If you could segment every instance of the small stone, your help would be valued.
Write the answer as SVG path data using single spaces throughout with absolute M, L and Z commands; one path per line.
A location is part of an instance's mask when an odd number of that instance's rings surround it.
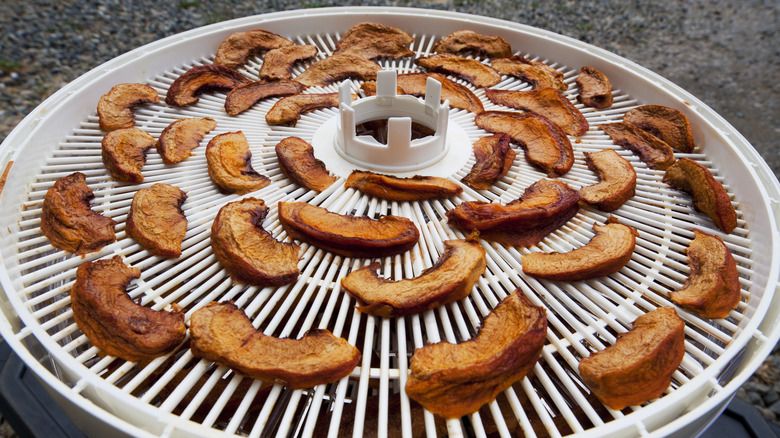
M 779 400 L 780 400 L 780 394 L 772 390 L 771 390 L 763 395 L 763 400 L 766 405 L 771 405 L 775 402 Z
M 767 408 L 769 409 L 769 411 L 773 413 L 775 415 L 780 415 L 780 401 L 777 401 Z

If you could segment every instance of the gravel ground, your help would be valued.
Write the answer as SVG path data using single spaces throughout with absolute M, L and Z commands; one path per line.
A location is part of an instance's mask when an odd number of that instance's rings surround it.
M 218 2 L 191 0 L 168 1 L 126 0 L 85 1 L 81 0 L 0 0 L 0 105 L 0 141 L 42 100 L 75 78 L 100 64 L 132 49 L 166 36 L 208 24 L 244 16 L 279 10 L 309 8 L 338 5 L 386 5 L 444 9 L 499 18 L 543 28 L 593 44 L 628 58 L 672 81 L 701 99 L 733 125 L 752 143 L 776 174 L 780 176 L 780 132 L 778 104 L 780 94 L 779 1 L 626 1 L 608 0 L 567 1 L 472 1 L 464 0 L 404 1 L 273 1 L 225 0 Z M 780 418 L 780 356 L 774 354 L 737 395 L 760 408 L 766 418 L 776 421 Z

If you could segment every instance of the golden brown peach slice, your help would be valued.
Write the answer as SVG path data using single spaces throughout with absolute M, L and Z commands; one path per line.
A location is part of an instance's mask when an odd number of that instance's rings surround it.
M 367 171 L 354 170 L 345 181 L 345 187 L 357 189 L 364 193 L 384 199 L 396 201 L 415 201 L 427 199 L 440 199 L 454 196 L 462 192 L 462 187 L 455 183 L 443 177 L 423 176 L 418 175 L 406 178 L 401 178 L 390 175 L 379 174 Z
M 467 87 L 458 83 L 449 80 L 443 75 L 439 73 L 409 73 L 397 75 L 397 88 L 399 94 L 413 95 L 419 97 L 425 97 L 427 78 L 430 77 L 438 81 L 442 84 L 441 97 L 441 101 L 449 100 L 450 107 L 462 109 L 478 114 L 484 110 L 481 100 Z M 372 96 L 376 94 L 376 82 L 372 81 L 361 84 L 361 88 L 367 96 Z
M 256 55 L 264 51 L 293 45 L 294 43 L 286 38 L 268 31 L 258 29 L 244 32 L 233 33 L 223 40 L 218 48 L 213 64 L 224 66 L 232 69 L 237 68 L 245 64 L 250 56 Z
M 106 133 L 102 141 L 102 161 L 111 175 L 117 180 L 134 183 L 140 183 L 144 180 L 141 170 L 146 161 L 146 152 L 156 144 L 154 138 L 143 130 L 136 128 L 122 128 Z
M 220 303 L 213 302 L 194 312 L 190 318 L 191 350 L 194 355 L 226 366 L 244 375 L 264 381 L 278 383 L 293 389 L 302 389 L 336 381 L 349 375 L 361 359 L 360 351 L 344 339 L 335 336 L 327 330 L 321 329 L 310 330 L 301 339 L 279 338 L 265 335 L 254 327 L 245 313 L 232 302 Z
M 178 77 L 170 86 L 166 95 L 165 102 L 170 105 L 180 107 L 194 103 L 199 100 L 198 95 L 204 92 L 217 90 L 222 91 L 228 91 L 240 85 L 249 83 L 251 80 L 245 77 L 238 72 L 229 68 L 219 65 L 199 65 L 192 68 Z
M 563 129 L 566 134 L 574 136 L 580 136 L 586 133 L 589 128 L 588 122 L 576 107 L 565 97 L 553 88 L 541 88 L 536 90 L 526 91 L 519 91 L 492 89 L 485 90 L 487 97 L 494 103 L 512 108 L 525 110 L 545 117 Z
M 237 86 L 227 94 L 225 101 L 225 109 L 228 115 L 233 116 L 237 115 L 249 109 L 256 103 L 264 99 L 275 97 L 290 96 L 301 92 L 306 86 L 295 81 L 287 80 L 280 80 L 271 82 L 259 81 Z
M 342 279 L 342 286 L 346 292 L 357 300 L 356 308 L 362 312 L 381 317 L 394 317 L 419 313 L 467 297 L 477 280 L 486 270 L 485 252 L 476 237 L 463 240 L 450 240 L 444 242 L 445 249 L 436 263 L 415 278 L 392 281 L 378 277 L 376 272 L 381 265 L 377 262 L 354 271 Z
M 377 63 L 361 56 L 349 54 L 337 54 L 325 58 L 314 63 L 294 79 L 307 86 L 319 86 L 323 87 L 333 83 L 352 78 L 362 80 L 375 80 L 377 77 L 377 73 L 381 68 Z
M 694 229 L 695 236 L 687 249 L 687 254 L 691 271 L 687 281 L 681 289 L 670 293 L 670 297 L 673 302 L 703 318 L 710 318 L 715 319 L 728 317 L 730 311 L 736 308 L 741 299 L 739 278 L 736 263 L 731 253 L 720 237 L 707 234 Z
M 41 229 L 43 233 L 51 242 L 54 247 L 80 255 L 96 251 L 115 241 L 114 220 L 93 211 L 90 206 L 90 200 L 94 198 L 93 190 L 86 184 L 84 174 L 77 172 L 57 180 L 44 197 L 41 220 Z
M 336 45 L 335 55 L 344 54 L 356 55 L 368 59 L 383 57 L 397 58 L 413 56 L 416 54 L 406 47 L 413 42 L 414 38 L 396 27 L 375 23 L 363 22 L 354 25 L 340 38 Z
M 163 130 L 156 144 L 157 150 L 166 164 L 172 164 L 180 162 L 192 155 L 191 151 L 198 147 L 206 134 L 216 128 L 217 122 L 210 118 L 187 118 L 174 121 Z
M 614 143 L 632 151 L 636 153 L 642 162 L 647 164 L 650 168 L 664 170 L 673 164 L 675 160 L 674 154 L 670 146 L 664 142 L 631 124 L 623 122 L 616 122 L 598 126 L 600 129 L 610 136 Z
M 443 53 L 415 59 L 415 64 L 432 71 L 457 76 L 467 81 L 477 87 L 490 87 L 500 82 L 501 76 L 497 71 L 475 59 L 466 58 L 446 53 Z
M 416 349 L 410 362 L 410 373 L 405 388 L 407 395 L 430 411 L 445 418 L 457 418 L 476 412 L 481 406 L 494 400 L 498 394 L 526 376 L 535 366 L 543 348 L 547 331 L 546 309 L 534 305 L 518 290 L 503 299 L 485 319 L 477 336 L 471 340 L 457 344 L 441 342 Z
M 141 274 L 139 269 L 126 266 L 119 255 L 111 259 L 84 262 L 76 271 L 76 279 L 70 294 L 74 320 L 93 345 L 109 354 L 131 362 L 146 360 L 163 355 L 173 350 L 184 340 L 186 331 L 183 313 L 178 306 L 173 305 L 174 311 L 157 311 L 137 304 L 124 292 L 132 279 L 139 278 Z
M 323 162 L 315 158 L 313 148 L 309 143 L 302 139 L 297 137 L 289 137 L 284 139 L 276 145 L 275 150 L 281 169 L 290 179 L 303 186 L 312 190 L 319 191 L 323 191 L 332 185 L 338 178 L 330 175 Z
M 578 100 L 587 106 L 599 109 L 603 109 L 608 108 L 612 105 L 613 97 L 610 83 L 607 77 L 603 73 L 592 67 L 587 66 L 583 66 L 580 73 L 575 81 L 579 89 Z
M 293 243 L 284 243 L 276 241 L 271 234 L 262 228 L 262 222 L 269 211 L 263 200 L 255 198 L 245 198 L 227 204 L 221 208 L 212 225 L 211 246 L 215 256 L 236 281 L 261 286 L 277 286 L 291 283 L 299 276 L 298 261 L 299 246 Z
M 687 117 L 679 111 L 674 109 L 659 105 L 644 105 L 628 111 L 623 118 L 623 122 L 630 123 L 651 134 L 657 137 L 674 149 L 683 152 L 688 153 L 692 152 L 695 146 L 691 126 Z
M 274 49 L 267 52 L 263 59 L 263 63 L 259 70 L 258 75 L 261 80 L 266 81 L 288 80 L 292 79 L 292 70 L 296 63 L 311 59 L 317 55 L 318 51 L 317 47 L 312 45 L 295 45 Z
M 116 129 L 133 127 L 135 121 L 132 109 L 134 106 L 145 103 L 159 103 L 159 98 L 157 92 L 154 88 L 140 83 L 123 83 L 112 87 L 108 93 L 101 96 L 98 103 L 97 110 L 100 129 L 104 131 L 111 131 Z
M 510 44 L 505 41 L 501 36 L 480 34 L 470 30 L 460 30 L 447 35 L 441 39 L 433 46 L 432 51 L 438 53 L 464 54 L 475 53 L 480 56 L 491 58 L 501 58 L 511 56 L 512 52 Z
M 179 257 L 181 253 L 181 244 L 185 236 L 187 228 L 187 220 L 181 208 L 187 196 L 182 190 L 169 184 L 157 183 L 148 188 L 140 190 L 134 195 L 127 218 L 126 229 L 128 235 L 154 254 L 166 257 Z
M 685 351 L 684 323 L 677 314 L 674 308 L 662 307 L 638 317 L 634 322 L 632 329 L 618 337 L 616 343 L 581 360 L 578 368 L 583 380 L 601 402 L 613 410 L 620 410 L 629 406 L 638 405 L 654 398 L 660 397 L 670 384 L 672 375 L 677 369 L 683 359 Z
M 266 114 L 265 119 L 269 125 L 277 125 L 294 126 L 303 114 L 317 110 L 327 108 L 338 107 L 339 103 L 339 93 L 324 93 L 322 94 L 298 94 L 285 97 L 276 102 Z M 357 97 L 352 94 L 353 101 Z
M 477 190 L 487 190 L 501 178 L 505 176 L 511 167 L 516 156 L 515 152 L 510 146 L 510 137 L 506 134 L 493 134 L 495 135 L 481 138 L 473 143 L 473 149 L 476 162 L 472 167 L 469 173 L 461 181 L 473 188 Z
M 542 62 L 529 60 L 522 56 L 516 55 L 505 58 L 500 58 L 491 60 L 491 66 L 500 73 L 506 75 L 516 77 L 530 84 L 535 89 L 550 87 L 560 92 L 564 92 L 568 89 L 568 85 L 564 80 L 564 74 L 552 67 L 547 65 Z
M 693 199 L 693 205 L 695 209 L 704 213 L 709 216 L 717 227 L 727 234 L 732 232 L 737 225 L 736 212 L 731 202 L 728 194 L 720 183 L 716 180 L 708 169 L 695 161 L 688 158 L 681 158 L 668 168 L 663 178 L 664 182 L 679 190 L 690 193 Z
M 635 245 L 636 231 L 632 227 L 615 222 L 611 222 L 604 225 L 594 224 L 593 228 L 596 234 L 586 245 L 566 253 L 546 253 L 536 252 L 528 254 L 522 256 L 522 268 L 524 273 L 531 276 L 552 280 L 565 281 L 579 281 L 609 275 L 621 269 L 632 257 Z
M 392 215 L 381 216 L 377 219 L 343 215 L 331 212 L 326 209 L 303 202 L 280 202 L 278 209 L 280 222 L 291 237 L 343 256 L 371 258 L 399 254 L 411 249 L 419 240 L 419 231 L 412 221 L 406 218 Z
M 589 186 L 582 187 L 579 191 L 580 200 L 603 211 L 610 212 L 618 208 L 635 194 L 637 174 L 630 162 L 611 149 L 605 149 L 597 152 L 584 152 L 588 167 L 596 172 L 600 179 L 599 183 Z
M 223 190 L 230 193 L 242 194 L 261 189 L 271 183 L 269 178 L 256 172 L 251 165 L 252 154 L 249 149 L 247 139 L 241 131 L 217 135 L 209 142 L 206 149 L 208 172 L 212 180 Z

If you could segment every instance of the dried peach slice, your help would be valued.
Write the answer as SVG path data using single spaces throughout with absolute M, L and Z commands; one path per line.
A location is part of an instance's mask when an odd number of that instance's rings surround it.
M 135 193 L 127 219 L 126 233 L 154 254 L 166 257 L 179 257 L 181 253 L 181 244 L 187 231 L 187 220 L 181 208 L 187 196 L 182 190 L 169 184 L 157 183 L 148 188 L 142 189 Z
M 264 51 L 293 45 L 293 42 L 279 35 L 263 30 L 257 29 L 244 32 L 233 33 L 223 40 L 218 48 L 214 61 L 214 65 L 221 65 L 232 69 L 237 68 L 246 63 L 250 56 L 256 55 Z
M 500 73 L 506 75 L 516 77 L 530 84 L 535 89 L 550 87 L 560 92 L 568 90 L 568 85 L 564 80 L 564 74 L 550 66 L 542 62 L 529 60 L 522 56 L 517 55 L 506 58 L 500 58 L 491 60 L 491 66 Z
M 485 35 L 469 30 L 459 30 L 443 37 L 433 46 L 432 51 L 439 53 L 464 54 L 474 53 L 480 56 L 491 58 L 501 58 L 511 56 L 512 52 L 510 44 L 505 41 L 501 36 L 495 35 Z
M 228 91 L 240 85 L 251 82 L 251 80 L 245 77 L 238 72 L 229 68 L 219 65 L 199 65 L 192 68 L 178 77 L 170 86 L 166 95 L 165 102 L 170 105 L 180 107 L 194 103 L 199 100 L 198 95 L 204 92 L 216 90 L 224 91 Z
M 297 137 L 289 137 L 284 139 L 276 145 L 275 150 L 282 171 L 291 179 L 297 183 L 309 189 L 321 192 L 331 186 L 338 178 L 330 175 L 323 162 L 315 158 L 313 148 L 309 143 L 302 139 Z
M 485 319 L 477 336 L 471 340 L 457 344 L 441 342 L 416 349 L 410 362 L 410 374 L 405 387 L 406 394 L 430 411 L 445 418 L 457 418 L 476 412 L 481 406 L 494 400 L 496 396 L 514 383 L 524 378 L 535 366 L 543 348 L 547 331 L 546 309 L 534 305 L 518 290 L 502 300 Z
M 258 81 L 237 86 L 227 94 L 225 101 L 225 109 L 228 115 L 233 116 L 237 115 L 250 108 L 256 103 L 264 99 L 275 97 L 289 96 L 300 93 L 305 87 L 304 85 L 292 80 L 279 80 L 271 82 Z
M 411 249 L 419 240 L 419 231 L 412 221 L 406 218 L 392 215 L 381 216 L 377 219 L 343 215 L 331 212 L 326 209 L 303 202 L 280 202 L 278 210 L 281 224 L 291 237 L 343 256 L 371 258 L 399 254 Z
M 408 49 L 408 45 L 413 42 L 414 38 L 396 27 L 375 23 L 364 22 L 353 25 L 336 43 L 336 50 L 333 54 L 348 54 L 360 56 L 369 59 L 384 57 L 396 58 L 415 56 L 414 52 Z
M 79 328 L 95 346 L 109 354 L 131 362 L 147 360 L 163 355 L 173 350 L 184 340 L 186 331 L 183 313 L 177 305 L 173 305 L 174 311 L 157 311 L 137 304 L 126 294 L 125 289 L 132 279 L 139 278 L 142 272 L 138 269 L 126 266 L 119 255 L 111 259 L 84 262 L 76 271 L 76 280 L 70 293 L 73 316 Z
M 335 336 L 326 329 L 312 329 L 300 339 L 280 338 L 265 335 L 260 331 L 256 330 L 244 312 L 231 302 L 219 303 L 213 302 L 194 312 L 190 318 L 191 350 L 194 355 L 226 366 L 244 375 L 264 381 L 278 383 L 294 389 L 302 389 L 336 381 L 349 375 L 361 359 L 360 351 L 344 339 Z
M 318 86 L 323 87 L 336 82 L 352 78 L 362 80 L 375 80 L 377 77 L 377 73 L 381 68 L 377 63 L 361 56 L 350 54 L 335 54 L 312 64 L 308 68 L 295 78 L 295 80 L 307 86 Z
M 41 229 L 43 233 L 50 241 L 57 248 L 80 255 L 96 251 L 115 241 L 114 220 L 93 211 L 90 206 L 90 200 L 94 198 L 93 192 L 86 182 L 84 173 L 76 172 L 57 180 L 44 197 L 41 220 Z
M 476 161 L 467 175 L 461 179 L 462 182 L 477 190 L 487 190 L 501 178 L 505 176 L 511 167 L 516 156 L 515 152 L 510 146 L 510 136 L 506 134 L 493 134 L 495 135 L 481 138 L 473 143 L 473 150 Z
M 631 124 L 623 122 L 617 122 L 600 125 L 599 128 L 612 138 L 614 143 L 634 152 L 639 156 L 640 160 L 646 163 L 650 168 L 664 170 L 673 164 L 675 159 L 674 154 L 670 146 L 664 142 Z
M 430 77 L 437 80 L 442 84 L 441 97 L 441 101 L 449 100 L 450 107 L 462 109 L 478 114 L 484 110 L 481 100 L 467 87 L 463 85 L 449 80 L 443 75 L 439 73 L 409 73 L 397 75 L 397 88 L 399 94 L 413 95 L 419 97 L 425 97 L 427 78 Z M 361 84 L 361 88 L 368 97 L 376 94 L 376 82 L 372 81 Z
M 444 53 L 415 59 L 415 64 L 435 72 L 442 73 L 459 77 L 469 82 L 477 87 L 490 87 L 501 81 L 501 75 L 493 69 L 477 60 Z
M 505 205 L 478 201 L 464 202 L 446 213 L 449 224 L 466 231 L 479 230 L 481 238 L 513 246 L 528 246 L 536 244 L 548 234 L 561 226 L 577 213 L 579 195 L 564 182 L 542 179 L 528 187 L 520 198 Z
M 579 281 L 609 275 L 621 269 L 631 258 L 635 247 L 636 231 L 631 227 L 614 221 L 604 225 L 594 224 L 593 228 L 596 234 L 586 245 L 566 253 L 546 253 L 536 252 L 528 254 L 522 256 L 522 268 L 524 273 L 531 276 L 552 280 L 565 281 Z
M 462 192 L 462 187 L 446 178 L 430 176 L 417 176 L 403 178 L 366 171 L 355 170 L 350 174 L 345 183 L 345 187 L 357 189 L 364 193 L 384 199 L 396 201 L 415 201 L 427 199 L 440 199 L 454 196 Z
M 616 343 L 581 360 L 578 368 L 583 380 L 601 402 L 613 410 L 620 410 L 626 407 L 640 404 L 661 396 L 671 383 L 671 377 L 682 361 L 685 351 L 684 323 L 677 314 L 674 308 L 662 307 L 638 317 L 634 322 L 632 329 L 618 337 Z
M 210 118 L 187 118 L 174 121 L 163 130 L 156 144 L 157 150 L 166 164 L 172 164 L 180 162 L 192 155 L 191 151 L 197 148 L 207 133 L 216 128 L 217 122 Z
M 294 126 L 303 114 L 321 109 L 336 107 L 339 105 L 339 93 L 324 93 L 320 94 L 297 94 L 285 97 L 276 102 L 266 114 L 265 119 L 269 125 L 275 125 Z M 353 101 L 357 97 L 352 94 Z
M 215 256 L 236 281 L 259 286 L 278 286 L 293 282 L 299 276 L 298 261 L 299 246 L 293 243 L 284 243 L 276 241 L 271 234 L 262 228 L 262 222 L 268 213 L 268 209 L 263 200 L 255 198 L 246 198 L 226 204 L 221 208 L 212 225 L 211 246 Z
M 589 168 L 597 172 L 601 181 L 594 185 L 582 187 L 579 191 L 580 200 L 603 211 L 610 212 L 618 208 L 635 194 L 637 174 L 630 162 L 611 149 L 605 149 L 597 152 L 584 152 L 586 162 Z
M 662 181 L 675 188 L 691 194 L 694 208 L 709 216 L 717 227 L 727 234 L 732 232 L 737 225 L 736 212 L 731 202 L 728 194 L 720 183 L 713 176 L 709 169 L 689 158 L 681 158 L 667 169 Z
M 608 108 L 612 105 L 613 99 L 610 82 L 604 74 L 593 67 L 583 66 L 580 73 L 575 81 L 579 89 L 578 100 L 587 106 L 602 109 Z
M 263 62 L 259 70 L 258 75 L 261 80 L 267 81 L 288 80 L 292 79 L 292 70 L 296 63 L 311 59 L 317 55 L 318 51 L 317 47 L 312 45 L 294 45 L 275 49 L 268 51 L 264 57 Z
M 651 134 L 657 137 L 674 149 L 683 152 L 688 153 L 692 152 L 695 146 L 691 126 L 687 117 L 679 111 L 674 109 L 659 105 L 644 105 L 628 111 L 623 118 L 623 122 L 630 123 Z
M 415 278 L 392 281 L 379 277 L 376 272 L 380 267 L 380 263 L 374 263 L 354 271 L 342 279 L 342 286 L 346 292 L 357 300 L 356 308 L 362 312 L 381 317 L 394 317 L 419 313 L 429 309 L 465 298 L 469 294 L 480 275 L 485 272 L 486 266 L 485 252 L 476 237 L 464 240 L 450 240 L 444 242 L 445 249 L 436 263 Z
M 147 151 L 155 145 L 155 140 L 151 135 L 140 129 L 134 128 L 122 128 L 106 133 L 102 140 L 102 160 L 112 177 L 120 181 L 139 183 L 144 180 L 141 170 L 146 161 Z
M 111 131 L 116 129 L 133 127 L 135 121 L 132 109 L 134 106 L 145 103 L 159 103 L 159 98 L 157 92 L 154 88 L 140 83 L 124 83 L 113 86 L 108 93 L 101 96 L 97 106 L 97 114 L 99 118 L 99 125 L 101 130 L 106 131 Z
M 261 189 L 271 183 L 269 178 L 256 172 L 251 165 L 252 154 L 249 149 L 247 140 L 242 131 L 238 131 L 217 135 L 209 142 L 206 149 L 208 172 L 212 180 L 223 190 L 230 193 L 242 194 Z
M 485 90 L 487 97 L 494 103 L 512 108 L 524 110 L 541 115 L 561 127 L 566 134 L 574 136 L 580 136 L 586 133 L 589 128 L 587 120 L 569 100 L 553 88 L 541 88 L 536 90 L 526 91 L 519 91 L 492 89 Z
M 693 230 L 695 235 L 686 251 L 691 271 L 685 284 L 680 290 L 670 293 L 671 300 L 685 309 L 689 310 L 703 318 L 719 319 L 727 317 L 732 309 L 736 308 L 741 299 L 739 278 L 736 263 L 731 253 L 720 237 L 707 234 L 698 230 Z
M 531 164 L 539 167 L 550 176 L 559 176 L 568 172 L 574 164 L 574 155 L 571 143 L 563 130 L 557 125 L 543 117 L 532 113 L 522 113 L 502 111 L 485 111 L 475 116 L 475 123 L 481 128 L 494 133 L 503 133 L 509 135 L 512 141 L 522 146 L 525 151 L 525 158 Z

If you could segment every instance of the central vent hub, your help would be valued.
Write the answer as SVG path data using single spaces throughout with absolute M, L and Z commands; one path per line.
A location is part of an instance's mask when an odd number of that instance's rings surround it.
M 345 160 L 364 168 L 386 172 L 406 172 L 424 168 L 436 163 L 446 155 L 448 147 L 446 136 L 448 127 L 449 101 L 441 102 L 441 83 L 431 78 L 427 78 L 424 102 L 413 96 L 397 95 L 396 82 L 396 72 L 391 70 L 378 71 L 376 95 L 352 102 L 349 83 L 345 81 L 340 87 L 339 121 L 335 149 Z M 356 125 L 387 120 L 387 144 L 382 144 L 371 135 L 356 135 Z M 433 134 L 412 140 L 412 122 L 431 129 Z

